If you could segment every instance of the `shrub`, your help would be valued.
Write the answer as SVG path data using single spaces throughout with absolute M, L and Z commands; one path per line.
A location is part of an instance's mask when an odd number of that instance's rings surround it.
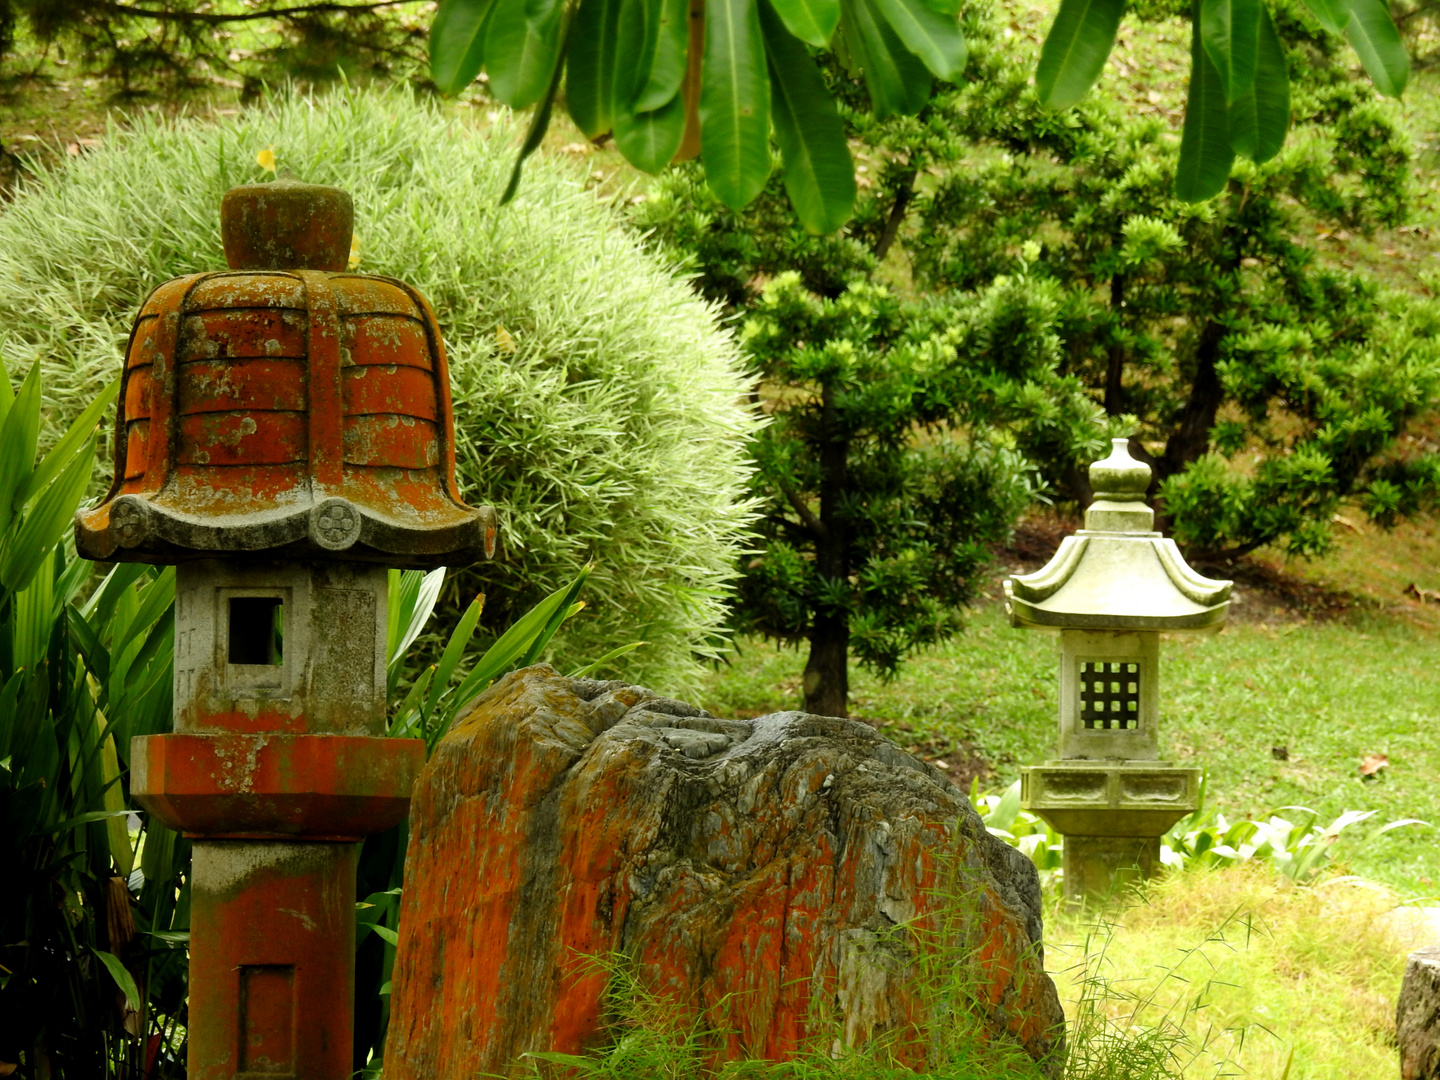
M 36 179 L 0 217 L 0 347 L 17 364 L 40 358 L 58 431 L 116 374 L 130 320 L 148 289 L 171 276 L 223 266 L 216 208 L 226 188 L 266 178 L 256 153 L 272 146 L 280 164 L 306 180 L 343 186 L 355 198 L 361 270 L 405 278 L 433 302 L 450 350 L 462 492 L 471 502 L 490 501 L 502 510 L 502 554 L 496 563 L 461 574 L 445 605 L 454 612 L 480 590 L 489 594 L 485 626 L 501 627 L 596 559 L 585 617 L 568 622 L 555 644 L 556 658 L 593 657 L 640 638 L 650 643 L 626 660 L 626 676 L 681 693 L 693 688 L 696 654 L 711 652 L 746 526 L 744 441 L 755 423 L 739 402 L 745 388 L 736 351 L 714 322 L 713 311 L 656 261 L 566 165 L 544 158 L 529 167 L 516 202 L 496 209 L 514 154 L 512 127 L 502 117 L 482 131 L 403 91 L 284 98 L 214 124 L 142 118 L 131 130 L 112 130 L 95 152 Z

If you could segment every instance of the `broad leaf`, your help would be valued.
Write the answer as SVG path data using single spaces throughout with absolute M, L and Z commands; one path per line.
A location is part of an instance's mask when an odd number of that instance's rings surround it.
M 637 114 L 660 109 L 674 98 L 680 91 L 686 70 L 688 43 L 688 0 L 651 0 L 649 11 L 655 18 L 647 22 L 647 29 L 653 36 L 653 41 L 648 37 L 646 47 L 649 57 L 645 65 L 646 79 L 640 86 L 632 104 Z
M 17 590 L 25 588 L 74 515 L 89 479 L 94 457 L 94 447 L 92 442 L 80 453 L 74 456 L 56 481 L 43 492 L 5 548 L 0 565 L 0 584 L 9 589 Z
M 133 978 L 120 959 L 115 954 L 92 948 L 92 952 L 102 963 L 126 998 L 126 1008 L 137 1011 L 141 1008 L 142 998 Z
M 1250 91 L 1228 107 L 1228 131 L 1233 151 L 1259 164 L 1271 160 L 1283 146 L 1288 129 L 1290 109 L 1289 83 L 1286 59 L 1282 45 L 1268 11 L 1261 7 L 1256 72 Z
M 1078 103 L 1098 79 L 1114 44 L 1120 19 L 1125 9 L 1125 0 L 1062 0 L 1059 10 L 1043 45 L 1036 73 L 1037 93 L 1042 104 L 1051 109 L 1064 109 Z
M 1233 103 L 1250 91 L 1256 71 L 1261 0 L 1201 0 L 1199 23 L 1203 47 L 1218 73 L 1227 103 Z
M 485 47 L 490 91 L 504 104 L 517 109 L 530 107 L 544 96 L 559 56 L 559 32 L 565 0 L 494 0 L 495 4 L 488 28 Z
M 671 101 L 659 109 L 633 114 L 622 110 L 616 115 L 614 129 L 616 145 L 628 162 L 640 170 L 650 173 L 658 173 L 669 164 L 679 147 L 685 128 L 685 104 L 678 89 Z
M 760 0 L 760 15 L 767 48 L 772 91 L 772 113 L 784 163 L 784 185 L 800 220 L 812 233 L 825 234 L 840 228 L 851 216 L 856 191 L 854 168 L 842 124 L 819 71 L 803 44 L 787 32 L 769 1 Z
M 1326 30 L 1337 35 L 1343 34 L 1350 15 L 1350 0 L 1306 0 L 1307 6 Z
M 493 4 L 491 0 L 443 0 L 432 24 L 429 44 L 431 76 L 441 93 L 452 94 L 460 92 L 474 80 L 483 66 L 487 24 Z
M 773 0 L 773 8 L 790 34 L 804 42 L 818 48 L 827 46 L 838 24 L 840 13 L 840 0 Z
M 1408 82 L 1410 62 L 1397 28 L 1390 14 L 1386 0 L 1351 0 L 1351 14 L 1345 29 L 1346 37 L 1378 90 L 1385 96 L 1399 98 Z
M 880 16 L 869 0 L 843 0 L 842 21 L 846 42 L 861 68 L 876 116 L 881 120 L 891 115 L 913 113 L 923 107 L 930 94 L 931 76 L 924 64 L 906 49 L 887 22 Z
M 564 62 L 572 24 L 570 13 L 573 9 L 567 4 L 560 32 L 560 52 L 544 97 L 532 113 L 531 122 L 520 150 L 516 157 L 505 189 L 498 204 L 503 206 L 509 203 L 517 192 L 522 175 L 524 162 L 541 144 L 548 127 L 553 108 L 566 67 Z
M 619 24 L 622 0 L 580 0 L 570 35 L 566 82 L 566 104 L 571 116 L 587 138 L 593 139 L 612 130 L 617 63 Z
M 1185 202 L 1200 202 L 1217 194 L 1223 189 L 1228 178 L 1234 154 L 1229 141 L 1227 107 L 1219 76 L 1203 47 L 1198 20 L 1192 31 L 1192 68 L 1175 182 L 1175 195 Z
M 71 459 L 95 433 L 95 429 L 118 392 L 120 381 L 117 379 L 104 388 L 51 449 L 15 494 L 14 504 L 17 508 L 22 507 L 51 482 Z
M 939 14 L 919 0 L 875 0 L 879 11 L 909 51 L 921 59 L 935 77 L 945 81 L 955 81 L 963 70 L 967 57 L 967 48 L 957 19 Z
M 739 211 L 762 190 L 770 170 L 769 126 L 770 122 L 769 81 L 755 0 L 711 0 L 706 11 L 705 48 L 699 108 L 705 170 L 709 187 L 724 204 Z
M 17 493 L 25 490 L 33 472 L 38 435 L 41 393 L 38 361 L 32 367 L 17 393 L 0 429 L 0 531 L 8 527 L 15 507 Z

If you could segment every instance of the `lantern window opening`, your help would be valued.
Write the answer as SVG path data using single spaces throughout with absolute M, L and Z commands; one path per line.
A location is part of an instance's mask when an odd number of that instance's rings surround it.
M 1139 730 L 1141 665 L 1136 661 L 1088 660 L 1079 660 L 1077 683 L 1081 726 L 1087 730 Z
M 229 598 L 227 644 L 228 662 L 233 665 L 278 667 L 283 665 L 284 603 L 280 597 L 268 596 L 233 596 Z

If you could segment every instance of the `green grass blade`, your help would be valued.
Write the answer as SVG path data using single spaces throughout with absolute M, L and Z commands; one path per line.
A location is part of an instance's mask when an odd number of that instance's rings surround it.
M 1262 7 L 1260 0 L 1200 0 L 1199 26 L 1202 44 L 1220 79 L 1227 103 L 1233 103 L 1250 91 L 1254 81 L 1258 59 L 1260 14 Z
M 711 190 L 726 205 L 737 211 L 745 206 L 762 190 L 770 171 L 770 97 L 764 47 L 755 0 L 711 0 L 707 7 L 704 62 L 699 108 L 706 179 Z
M 439 698 L 445 691 L 473 634 L 483 608 L 483 599 L 477 598 L 465 611 L 447 643 L 440 660 L 435 667 L 435 673 L 424 710 L 425 717 L 432 715 Z
M 685 124 L 685 109 L 682 95 L 677 91 L 670 102 L 658 109 L 636 114 L 622 109 L 615 117 L 614 133 L 617 147 L 629 163 L 644 172 L 655 174 L 664 169 L 674 156 L 683 137 Z
M 854 167 L 840 119 L 819 71 L 803 44 L 786 31 L 768 0 L 760 0 L 760 15 L 768 52 L 775 129 L 784 164 L 784 182 L 788 196 L 803 225 L 812 233 L 825 234 L 839 229 L 850 218 L 856 194 Z
M 569 677 L 574 678 L 587 677 L 593 672 L 621 657 L 649 643 L 648 642 L 638 641 L 610 651 L 599 658 L 573 672 Z
M 559 35 L 565 0 L 496 0 L 486 37 L 486 54 L 488 58 L 489 88 L 498 100 L 515 109 L 527 108 L 541 99 L 547 90 L 559 56 L 560 46 Z
M 484 64 L 486 35 L 490 16 L 494 6 L 492 0 L 443 0 L 432 24 L 429 46 L 431 78 L 443 94 L 457 94 L 475 80 Z
M 86 440 L 92 437 L 119 390 L 120 382 L 118 378 L 102 390 L 46 455 L 24 483 L 19 486 L 14 498 L 14 506 L 22 507 L 55 478 L 74 455 L 81 450 Z
M 82 452 L 75 455 L 57 480 L 44 491 L 6 547 L 0 565 L 0 584 L 15 591 L 24 588 L 47 555 L 64 534 L 64 530 L 75 513 L 89 480 L 94 458 L 93 441 Z
M 1409 78 L 1410 60 L 1385 0 L 1351 0 L 1351 13 L 1345 28 L 1345 35 L 1378 90 L 1386 96 L 1397 98 L 1402 94 Z
M 840 0 L 772 0 L 773 9 L 791 35 L 812 46 L 819 48 L 827 46 L 838 24 L 840 16 Z M 774 41 L 774 35 L 766 31 L 767 42 Z
M 1120 19 L 1125 9 L 1124 0 L 1062 0 L 1059 10 L 1042 47 L 1041 57 L 1036 72 L 1036 87 L 1042 106 L 1056 110 L 1067 108 L 1079 102 L 1098 79 L 1114 44 Z
M 1270 161 L 1283 146 L 1288 131 L 1290 116 L 1290 88 L 1285 54 L 1269 12 L 1262 7 L 1260 11 L 1256 70 L 1250 90 L 1228 107 L 1228 128 L 1231 145 L 1235 152 L 1259 164 Z
M 1199 24 L 1192 28 L 1192 68 L 1174 189 L 1177 197 L 1186 202 L 1199 202 L 1214 196 L 1223 189 L 1228 178 L 1234 154 L 1229 141 L 1227 108 L 1219 76 L 1201 44 Z
M 937 13 L 919 0 L 874 0 L 881 14 L 908 50 L 921 59 L 929 71 L 938 79 L 952 82 L 958 79 L 966 63 L 968 50 L 957 20 Z

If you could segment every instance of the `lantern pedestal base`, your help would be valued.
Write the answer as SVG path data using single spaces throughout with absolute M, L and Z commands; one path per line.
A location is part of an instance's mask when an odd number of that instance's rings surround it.
M 1160 864 L 1160 838 L 1173 824 L 1198 808 L 1201 769 L 1176 767 L 1167 762 L 1151 760 L 1133 761 L 1070 759 L 1021 768 L 1021 805 L 1039 816 L 1064 836 L 1064 891 L 1067 902 L 1108 898 L 1129 884 L 1150 877 Z
M 1128 887 L 1151 877 L 1160 863 L 1160 837 L 1076 836 L 1067 835 L 1064 839 L 1063 868 L 1064 895 L 1067 902 L 1074 904 L 1089 900 L 1106 900 L 1121 893 Z

